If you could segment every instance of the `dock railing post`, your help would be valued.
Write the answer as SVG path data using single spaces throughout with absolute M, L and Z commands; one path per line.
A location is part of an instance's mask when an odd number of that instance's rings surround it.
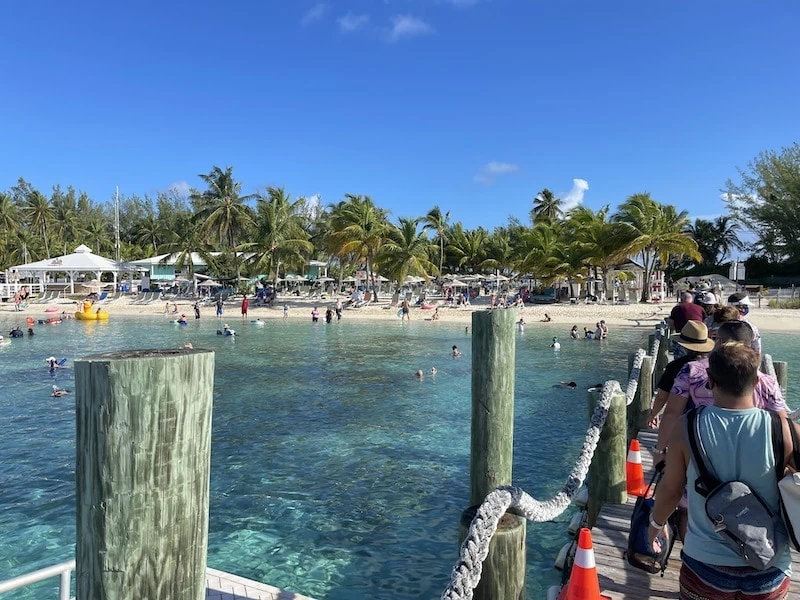
M 461 541 L 465 538 L 476 509 L 489 493 L 499 486 L 512 484 L 514 404 L 515 364 L 515 310 L 496 310 L 472 313 L 472 407 L 470 480 L 471 486 L 470 507 L 461 516 Z M 526 524 L 524 517 L 507 513 L 501 518 L 484 562 L 480 584 L 475 588 L 474 599 L 479 600 L 525 600 Z
M 656 382 L 660 380 L 669 361 L 668 351 L 671 343 L 670 339 L 665 328 L 663 331 L 658 350 L 655 356 L 655 362 L 654 366 L 653 377 Z
M 654 370 L 654 358 L 646 355 L 642 360 L 637 389 L 632 402 L 627 408 L 627 439 L 629 441 L 637 437 L 639 430 L 645 428 L 651 408 L 654 384 L 653 380 Z M 633 361 L 635 354 L 629 356 L 629 376 L 632 370 Z
M 603 428 L 588 473 L 589 500 L 588 505 L 588 528 L 593 527 L 604 503 L 621 504 L 627 503 L 626 470 L 627 436 L 626 425 L 626 398 L 624 392 L 619 391 L 612 396 L 607 417 Z M 600 398 L 600 391 L 590 391 L 589 396 L 589 416 L 591 417 Z
M 183 600 L 200 600 L 206 597 L 205 581 L 208 534 L 211 421 L 215 355 L 210 350 L 176 350 L 128 351 L 90 356 L 75 362 L 76 394 L 76 486 L 77 490 L 76 595 L 79 600 L 138 600 L 144 598 L 179 598 Z
M 788 393 L 788 363 L 784 361 L 773 361 L 773 366 L 775 371 L 775 375 L 781 389 L 785 401 Z

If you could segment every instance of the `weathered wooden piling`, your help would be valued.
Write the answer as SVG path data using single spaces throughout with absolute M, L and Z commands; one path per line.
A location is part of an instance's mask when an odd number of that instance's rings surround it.
M 128 351 L 91 356 L 75 362 L 77 442 L 76 471 L 77 504 L 76 587 L 78 600 L 129 600 L 165 598 L 200 600 L 206 597 L 205 581 L 208 529 L 210 453 L 214 355 L 210 350 L 174 350 Z
M 785 361 L 773 361 L 773 366 L 775 371 L 775 375 L 785 399 L 787 398 L 788 388 L 788 363 Z
M 637 437 L 639 431 L 646 426 L 651 408 L 654 384 L 654 358 L 651 356 L 644 356 L 642 362 L 638 382 L 637 390 L 634 396 L 633 401 L 627 408 L 627 439 L 629 441 Z M 632 369 L 635 353 L 629 357 L 629 377 Z
M 666 367 L 670 360 L 668 354 L 671 343 L 670 338 L 665 330 L 661 338 L 658 350 L 655 356 L 655 360 L 653 374 L 654 379 L 656 382 L 660 380 Z M 653 334 L 653 340 L 655 337 Z M 650 347 L 652 349 L 652 343 Z
M 470 479 L 471 483 L 470 508 L 462 515 L 460 531 L 463 542 L 476 507 L 495 487 L 512 484 L 514 403 L 516 310 L 496 310 L 472 313 L 472 407 Z M 481 580 L 474 593 L 475 600 L 525 600 L 526 525 L 523 517 L 507 513 L 500 522 L 491 542 L 488 555 L 483 565 Z
M 626 400 L 624 392 L 620 391 L 612 395 L 609 411 L 596 448 L 588 473 L 589 501 L 587 506 L 588 514 L 588 527 L 592 528 L 604 503 L 623 504 L 627 501 L 626 478 L 627 429 L 626 420 Z M 602 392 L 591 391 L 589 395 L 589 417 L 593 414 Z

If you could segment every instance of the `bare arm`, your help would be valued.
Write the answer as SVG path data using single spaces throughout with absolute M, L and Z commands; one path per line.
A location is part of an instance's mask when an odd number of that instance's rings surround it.
M 659 389 L 658 388 L 648 419 L 648 425 L 655 428 L 655 420 L 658 415 L 666 404 L 669 397 L 669 392 Z
M 675 423 L 679 420 L 685 409 L 689 399 L 674 393 L 670 393 L 666 403 L 666 408 L 661 420 L 656 448 L 657 450 L 662 451 L 667 447 Z
M 655 505 L 651 514 L 652 521 L 658 524 L 666 524 L 668 519 L 679 503 L 687 482 L 686 472 L 688 464 L 688 454 L 684 432 L 685 426 L 685 417 L 682 417 L 675 426 L 669 440 L 669 454 L 667 455 L 664 476 L 658 486 L 655 498 Z M 649 529 L 649 538 L 652 542 L 662 530 L 651 525 Z

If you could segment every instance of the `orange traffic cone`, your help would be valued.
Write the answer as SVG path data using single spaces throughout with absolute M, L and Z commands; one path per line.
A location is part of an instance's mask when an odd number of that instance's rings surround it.
M 630 445 L 626 465 L 627 493 L 634 496 L 644 496 L 647 486 L 645 485 L 644 476 L 639 443 L 637 439 L 633 439 Z
M 599 584 L 595 562 L 591 533 L 588 528 L 580 529 L 578 545 L 570 578 L 567 586 L 564 600 L 596 600 L 607 599 L 607 597 L 600 594 Z

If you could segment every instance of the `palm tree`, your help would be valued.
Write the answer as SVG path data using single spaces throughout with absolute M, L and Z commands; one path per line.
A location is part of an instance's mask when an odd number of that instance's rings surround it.
M 721 261 L 722 263 L 732 250 L 741 250 L 745 247 L 739 236 L 741 229 L 741 225 L 734 220 L 731 216 L 723 215 L 716 218 L 714 222 L 719 248 L 721 255 Z
M 41 236 L 44 244 L 46 257 L 50 259 L 50 254 L 48 240 L 48 227 L 53 218 L 53 211 L 49 199 L 38 191 L 34 190 L 27 196 L 23 211 L 27 214 L 29 224 L 32 230 Z
M 631 195 L 620 207 L 613 220 L 622 226 L 623 233 L 629 236 L 631 241 L 627 245 L 626 254 L 638 254 L 642 260 L 644 271 L 641 301 L 646 302 L 650 297 L 650 282 L 658 260 L 663 266 L 668 263 L 670 255 L 685 255 L 697 261 L 703 260 L 697 249 L 697 244 L 686 232 L 689 223 L 686 210 L 678 213 L 673 205 L 662 205 L 651 198 L 647 192 Z
M 431 275 L 438 273 L 436 266 L 430 259 L 430 253 L 435 247 L 426 235 L 425 228 L 418 230 L 418 225 L 422 219 L 400 218 L 397 225 L 392 224 L 387 229 L 385 239 L 376 260 L 385 271 L 401 285 L 407 275 L 422 277 L 427 281 Z
M 136 243 L 152 246 L 154 256 L 158 254 L 158 246 L 164 240 L 166 232 L 163 227 L 160 220 L 156 218 L 154 214 L 150 213 L 145 218 L 140 220 L 134 227 L 133 238 Z
M 211 251 L 211 247 L 207 242 L 207 236 L 203 233 L 199 224 L 192 217 L 182 216 L 178 220 L 174 231 L 168 233 L 168 238 L 162 249 L 167 252 L 160 264 L 166 264 L 175 258 L 175 266 L 179 271 L 188 266 L 189 277 L 194 281 L 195 265 L 194 258 L 195 254 L 205 262 L 206 266 L 213 267 L 215 262 Z
M 444 257 L 444 249 L 449 225 L 450 211 L 443 213 L 438 205 L 427 213 L 424 219 L 426 228 L 433 229 L 436 233 L 434 239 L 438 240 L 440 253 L 439 260 L 439 266 L 438 273 L 441 275 L 443 267 Z
M 563 200 L 556 198 L 552 191 L 545 188 L 533 199 L 533 208 L 531 212 L 531 222 L 537 223 L 543 220 L 552 221 L 558 221 L 563 215 Z
M 313 244 L 309 241 L 307 232 L 304 227 L 305 215 L 305 201 L 301 199 L 293 201 L 283 188 L 269 187 L 266 195 L 257 195 L 256 204 L 255 241 L 240 245 L 240 250 L 250 250 L 254 252 L 251 262 L 257 270 L 264 271 L 277 282 L 279 266 L 280 262 L 292 259 L 302 260 L 304 253 L 313 252 Z
M 464 230 L 462 225 L 459 221 L 452 227 L 449 236 L 448 252 L 454 257 L 458 267 L 466 267 L 472 274 L 488 267 L 486 263 L 486 254 L 489 237 L 487 231 L 480 227 L 474 230 Z
M 562 244 L 561 233 L 562 229 L 560 225 L 546 221 L 538 223 L 532 228 L 525 231 L 521 237 L 518 257 L 516 267 L 518 272 L 531 274 L 533 278 L 537 278 L 551 284 L 558 274 L 556 267 L 558 263 L 556 258 Z
M 241 196 L 241 183 L 233 179 L 233 167 L 227 167 L 224 171 L 215 165 L 209 174 L 198 176 L 207 184 L 207 189 L 201 193 L 193 192 L 189 197 L 200 209 L 196 216 L 204 233 L 210 234 L 221 244 L 223 249 L 232 253 L 236 265 L 237 287 L 241 273 L 241 263 L 235 249 L 241 236 L 253 222 L 251 212 L 245 203 L 251 196 Z
M 17 207 L 15 205 L 10 195 L 4 193 L 0 193 L 0 234 L 4 237 L 14 232 L 17 228 L 19 219 Z
M 334 213 L 332 219 L 333 230 L 332 237 L 340 255 L 352 254 L 365 261 L 368 278 L 372 280 L 373 289 L 376 289 L 373 267 L 374 260 L 384 240 L 386 229 L 386 211 L 377 207 L 369 196 L 365 196 L 346 194 L 346 200 L 338 205 Z
M 81 229 L 81 224 L 73 197 L 69 196 L 65 196 L 59 193 L 53 201 L 54 223 L 54 233 L 59 237 L 64 249 L 64 254 L 67 254 L 67 249 L 68 245 L 73 245 L 77 242 Z
M 106 222 L 99 218 L 95 217 L 85 224 L 83 231 L 87 244 L 91 247 L 94 253 L 101 254 L 113 247 L 112 237 L 112 233 L 110 229 L 110 223 Z
M 716 229 L 713 222 L 708 220 L 697 218 L 694 223 L 688 226 L 686 231 L 696 241 L 698 248 L 698 252 L 702 258 L 702 262 L 708 265 L 716 265 L 718 256 L 720 251 L 718 243 Z

